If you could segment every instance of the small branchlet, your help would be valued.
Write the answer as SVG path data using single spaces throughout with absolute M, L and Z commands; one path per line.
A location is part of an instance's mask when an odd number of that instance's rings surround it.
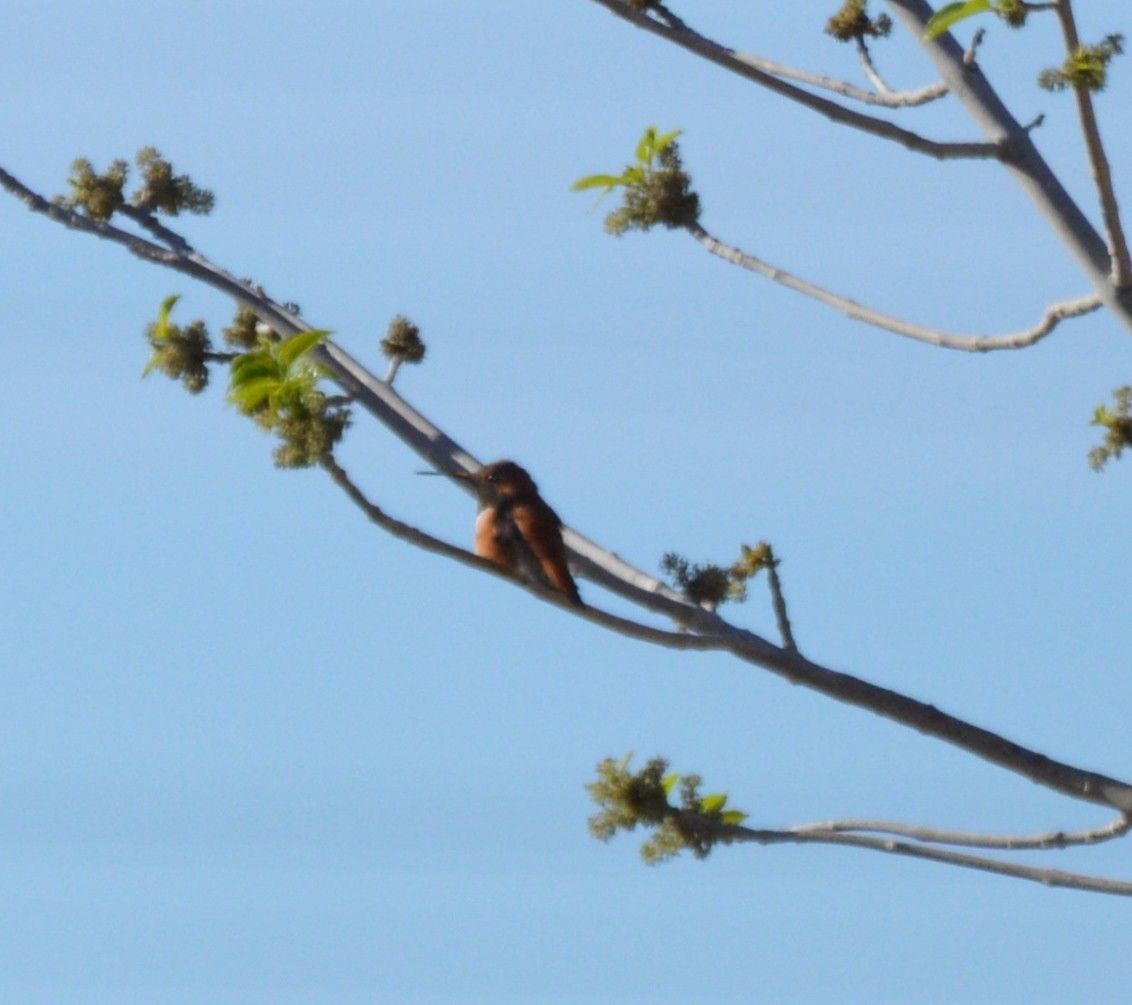
M 391 322 L 386 336 L 380 343 L 381 352 L 391 360 L 390 368 L 386 376 L 386 382 L 391 385 L 401 364 L 407 363 L 412 365 L 419 364 L 426 356 L 427 348 L 420 336 L 420 328 L 403 315 L 397 314 Z
M 1106 430 L 1103 444 L 1089 451 L 1089 462 L 1093 470 L 1101 471 L 1110 460 L 1119 459 L 1125 448 L 1132 447 L 1132 386 L 1125 385 L 1115 390 L 1113 406 L 1101 405 L 1096 410 L 1091 424 L 1102 427 Z
M 282 441 L 273 454 L 276 465 L 285 468 L 307 467 L 317 464 L 332 451 L 349 425 L 350 415 L 346 402 L 339 398 L 331 399 L 316 387 L 324 375 L 321 369 L 309 360 L 308 353 L 330 335 L 328 331 L 305 331 L 285 339 L 261 336 L 258 347 L 234 358 L 231 369 L 229 401 L 266 431 L 274 432 Z
M 862 41 L 867 38 L 883 38 L 889 35 L 893 26 L 892 18 L 883 13 L 874 19 L 869 17 L 867 9 L 869 0 L 847 0 L 835 15 L 829 18 L 825 30 L 826 34 L 841 42 Z
M 1071 88 L 1097 92 L 1104 90 L 1107 82 L 1108 65 L 1113 58 L 1123 52 L 1124 38 L 1119 34 L 1110 34 L 1097 45 L 1080 45 L 1068 56 L 1061 68 L 1048 68 L 1039 75 L 1039 85 L 1048 91 L 1059 91 Z
M 147 327 L 145 334 L 153 352 L 143 372 L 143 377 L 156 370 L 175 380 L 179 380 L 190 393 L 199 395 L 207 386 L 210 375 L 208 363 L 217 359 L 219 355 L 213 352 L 210 335 L 204 321 L 198 320 L 183 328 L 171 322 L 171 312 L 179 297 L 171 296 L 164 301 L 157 320 Z
M 682 850 L 691 850 L 697 858 L 706 858 L 714 846 L 732 840 L 723 828 L 741 825 L 747 817 L 747 813 L 726 807 L 728 797 L 724 793 L 700 795 L 701 779 L 696 775 L 668 774 L 668 761 L 659 757 L 651 759 L 640 771 L 633 773 L 629 770 L 632 753 L 617 761 L 607 757 L 597 766 L 597 779 L 585 786 L 601 810 L 589 819 L 590 833 L 606 842 L 619 831 L 632 831 L 639 825 L 656 829 L 656 833 L 643 844 L 641 854 L 647 864 L 654 865 L 674 857 Z M 680 806 L 672 806 L 668 799 L 679 786 Z
M 572 186 L 572 190 L 603 189 L 602 197 L 620 188 L 624 190 L 622 205 L 605 216 L 605 229 L 618 236 L 633 228 L 646 231 L 660 224 L 670 229 L 687 228 L 697 223 L 701 212 L 699 197 L 691 187 L 691 179 L 683 167 L 676 138 L 681 134 L 678 130 L 661 135 L 655 127 L 648 127 L 637 146 L 635 163 L 628 165 L 620 175 L 593 175 L 582 178 Z
M 175 216 L 182 212 L 206 214 L 214 207 L 213 193 L 198 187 L 187 175 L 174 175 L 172 166 L 155 148 L 147 147 L 139 151 L 135 159 L 143 175 L 143 184 L 129 198 L 129 204 L 143 212 Z M 70 196 L 57 196 L 54 201 L 66 208 L 82 212 L 96 220 L 107 221 L 128 203 L 125 190 L 130 168 L 126 160 L 115 160 L 103 174 L 97 173 L 88 159 L 80 158 L 73 162 L 69 182 L 71 189 Z

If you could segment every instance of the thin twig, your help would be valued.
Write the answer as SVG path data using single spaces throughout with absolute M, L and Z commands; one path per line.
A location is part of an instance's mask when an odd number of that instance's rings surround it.
M 617 616 L 588 604 L 581 607 L 567 601 L 560 591 L 543 584 L 518 577 L 472 552 L 436 537 L 387 513 L 367 496 L 332 454 L 327 454 L 319 462 L 333 480 L 372 522 L 395 537 L 422 549 L 454 560 L 462 564 L 507 580 L 525 589 L 540 599 L 552 603 L 578 616 L 627 636 L 670 648 L 703 651 L 720 649 L 720 640 L 687 632 L 667 631 Z
M 1056 303 L 1047 307 L 1038 323 L 1028 329 L 1003 335 L 965 336 L 915 324 L 875 310 L 853 300 L 812 283 L 717 239 L 697 223 L 686 227 L 689 233 L 710 252 L 733 264 L 765 277 L 845 313 L 849 318 L 907 337 L 943 348 L 969 352 L 984 352 L 1019 349 L 1033 345 L 1047 336 L 1064 320 L 1093 312 L 1101 306 L 1101 298 L 1095 294 Z
M 893 91 L 880 75 L 872 61 L 871 54 L 863 36 L 858 35 L 856 39 L 856 48 L 863 71 L 878 93 L 882 95 L 891 95 Z M 946 89 L 941 83 L 934 86 L 943 88 L 941 93 L 946 93 Z
M 767 567 L 768 582 L 771 592 L 773 606 L 780 633 L 785 648 L 797 653 L 798 649 L 793 633 L 777 569 L 779 562 L 771 550 Z
M 1111 170 L 1100 133 L 1090 89 L 1083 84 L 1075 83 L 1073 89 L 1092 176 L 1096 186 L 1103 216 L 1111 264 L 1113 285 L 1118 289 L 1126 289 L 1132 286 L 1132 259 L 1121 221 Z M 1056 4 L 1049 5 L 1056 9 L 1060 23 L 1067 53 L 1071 56 L 1081 47 L 1070 0 L 1061 0 Z
M 1104 236 L 1099 233 L 1036 147 L 1031 136 L 1018 122 L 976 64 L 969 64 L 959 44 L 949 32 L 929 40 L 925 36 L 925 27 L 935 11 L 929 0 L 887 0 L 895 15 L 921 44 L 950 90 L 990 141 L 1004 148 L 1002 163 L 1049 224 L 1051 231 L 1060 239 L 1087 277 L 1092 288 L 1121 324 L 1132 330 L 1132 288 L 1119 289 L 1112 283 L 1113 261 Z
M 926 843 L 1012 850 L 1048 850 L 1096 844 L 1123 837 L 1132 827 L 1132 819 L 1123 815 L 1109 823 L 1096 828 L 1076 832 L 1053 831 L 1032 835 L 989 835 L 868 819 L 832 821 L 793 826 L 789 830 L 799 833 L 859 833 L 866 832 L 900 836 Z
M 152 212 L 129 204 L 119 207 L 118 212 L 126 216 L 147 230 L 155 237 L 171 249 L 185 255 L 192 254 L 195 250 L 184 237 L 163 225 Z
M 944 142 L 932 140 L 900 127 L 889 121 L 855 111 L 828 99 L 811 93 L 757 67 L 746 57 L 698 33 L 686 25 L 679 27 L 636 10 L 622 0 L 593 0 L 617 16 L 640 28 L 682 47 L 777 94 L 823 115 L 833 121 L 900 144 L 911 150 L 941 159 L 1000 159 L 1005 149 L 997 143 L 977 142 Z
M 695 831 L 712 834 L 718 840 L 725 843 L 756 843 L 760 844 L 811 843 L 854 847 L 884 853 L 917 858 L 1039 883 L 1046 886 L 1064 888 L 1122 896 L 1132 896 L 1132 882 L 1108 879 L 1060 870 L 1032 867 L 1008 861 L 882 837 L 821 831 L 766 830 L 719 823 L 702 815 L 674 809 L 671 815 L 686 821 L 688 826 Z
M 798 69 L 767 58 L 736 51 L 732 55 L 738 62 L 771 75 L 828 91 L 868 105 L 893 108 L 903 108 L 921 106 L 945 96 L 948 92 L 946 85 L 940 82 L 912 91 L 868 90 L 846 81 Z

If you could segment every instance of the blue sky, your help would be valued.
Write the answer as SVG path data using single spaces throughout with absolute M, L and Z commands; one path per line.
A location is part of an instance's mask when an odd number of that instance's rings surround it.
M 770 826 L 849 816 L 1013 832 L 1092 826 L 1106 818 L 924 738 L 725 659 L 645 648 L 381 535 L 317 472 L 276 472 L 268 439 L 225 406 L 220 385 L 195 400 L 159 376 L 142 381 L 144 328 L 168 293 L 182 293 L 179 315 L 223 327 L 232 310 L 219 296 L 0 200 L 0 287 L 10 346 L 0 385 L 5 518 L 0 528 L 0 847 L 0 999 L 24 1005 L 402 1003 L 1060 1002 L 1125 1000 L 1128 903 L 845 850 L 736 848 L 650 870 L 628 836 L 603 846 L 588 836 L 586 782 L 602 756 L 664 754 Z M 408 399 L 480 457 L 520 459 L 568 524 L 652 572 L 666 550 L 727 562 L 743 540 L 774 542 L 801 648 L 815 659 L 910 693 L 1072 763 L 1129 778 L 1127 641 L 1128 463 L 1099 476 L 1086 466 L 1091 409 L 1128 378 L 1128 332 L 1094 314 L 1020 355 L 953 355 L 871 330 L 717 261 L 680 233 L 610 238 L 574 178 L 623 166 L 645 125 L 678 128 L 710 231 L 774 262 L 880 308 L 960 331 L 999 332 L 1032 325 L 1048 301 L 1086 293 L 1085 282 L 1007 177 L 989 165 L 941 164 L 845 131 L 641 35 L 589 2 L 470 4 L 109 2 L 28 4 L 6 12 L 2 165 L 37 189 L 59 193 L 74 156 L 105 163 L 152 143 L 218 195 L 213 216 L 184 220 L 184 233 L 221 266 L 254 278 L 381 371 L 377 343 L 396 312 L 421 324 L 430 357 L 397 380 Z M 991 25 L 982 63 L 1023 121 L 1046 112 L 1038 142 L 1090 213 L 1093 203 L 1069 99 L 1036 90 L 1035 73 L 1057 57 L 1050 24 L 1020 36 Z M 470 542 L 473 504 L 443 481 L 413 477 L 421 462 L 362 417 L 341 450 L 342 461 L 381 505 L 455 541 Z M 832 4 L 731 5 L 697 0 L 678 11 L 727 43 L 834 75 L 855 76 L 852 54 L 820 33 Z M 1132 143 L 1119 118 L 1132 95 L 1120 61 L 1099 109 L 1119 182 L 1128 190 Z M 897 39 L 877 54 L 895 84 L 918 87 L 933 78 L 917 48 Z M 1056 855 L 1057 866 L 1132 877 L 1127 845 Z M 941 138 L 973 137 L 959 109 L 947 102 L 900 120 Z M 1085 38 L 1128 27 L 1123 4 L 1092 3 L 1079 11 Z M 758 587 L 736 621 L 772 633 L 771 610 Z

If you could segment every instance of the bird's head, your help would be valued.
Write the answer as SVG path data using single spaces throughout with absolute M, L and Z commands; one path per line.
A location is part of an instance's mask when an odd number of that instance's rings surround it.
M 527 471 L 513 461 L 501 460 L 485 466 L 469 477 L 481 491 L 489 495 L 496 495 L 505 499 L 511 499 L 527 495 L 537 495 L 537 486 Z

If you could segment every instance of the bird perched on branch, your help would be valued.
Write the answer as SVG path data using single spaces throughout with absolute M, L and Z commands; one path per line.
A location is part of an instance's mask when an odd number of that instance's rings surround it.
M 475 486 L 481 505 L 481 510 L 476 523 L 474 545 L 476 554 L 511 572 L 555 589 L 566 596 L 574 605 L 583 605 L 577 587 L 568 569 L 560 519 L 555 512 L 541 497 L 536 484 L 526 470 L 512 461 L 502 460 L 488 465 L 465 477 Z

